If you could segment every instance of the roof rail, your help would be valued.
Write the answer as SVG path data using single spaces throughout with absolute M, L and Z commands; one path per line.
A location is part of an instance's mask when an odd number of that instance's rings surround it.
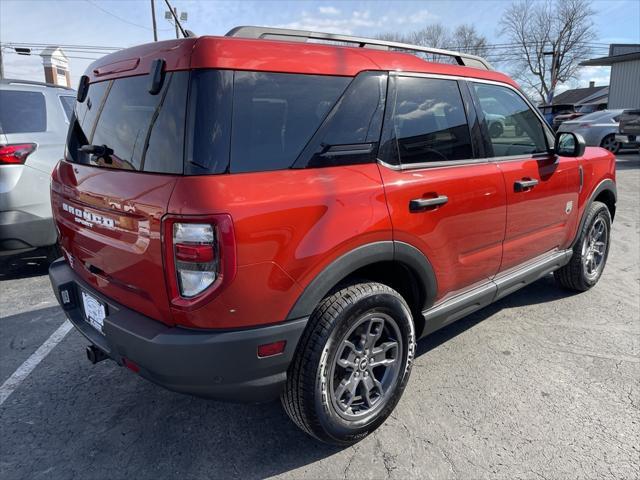
M 0 80 L 0 84 L 11 85 L 25 85 L 46 87 L 62 89 L 69 90 L 73 91 L 74 89 L 70 87 L 49 83 L 37 81 L 17 79 L 12 79 L 2 78 Z
M 354 44 L 361 48 L 370 48 L 382 50 L 396 50 L 425 53 L 453 58 L 460 65 L 489 70 L 494 69 L 483 57 L 451 51 L 383 40 L 345 35 L 299 30 L 253 26 L 238 26 L 229 31 L 225 36 L 258 39 L 284 39 L 290 41 L 305 42 L 310 39 Z

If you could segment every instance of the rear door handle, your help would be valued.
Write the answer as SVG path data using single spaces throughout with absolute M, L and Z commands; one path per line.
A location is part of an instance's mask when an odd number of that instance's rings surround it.
M 514 183 L 514 188 L 516 192 L 521 192 L 526 190 L 527 189 L 532 188 L 538 185 L 539 181 L 537 179 L 523 180 L 525 179 L 517 181 Z
M 410 212 L 419 212 L 424 211 L 430 208 L 445 204 L 448 202 L 448 197 L 444 195 L 439 196 L 434 198 L 422 198 L 414 199 L 410 200 L 409 204 L 409 208 Z

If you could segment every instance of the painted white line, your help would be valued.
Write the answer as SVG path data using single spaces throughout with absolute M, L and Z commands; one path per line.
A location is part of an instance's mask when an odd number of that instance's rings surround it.
M 20 366 L 0 387 L 0 406 L 11 395 L 36 367 L 68 333 L 74 326 L 66 319 L 63 324 L 23 363 Z

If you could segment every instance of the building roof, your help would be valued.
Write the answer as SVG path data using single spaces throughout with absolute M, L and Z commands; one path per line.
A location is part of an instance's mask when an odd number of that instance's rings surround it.
M 608 86 L 595 86 L 591 87 L 581 88 L 568 90 L 557 95 L 552 99 L 552 104 L 577 104 L 582 103 L 586 100 L 595 100 L 600 97 L 608 94 Z
M 640 59 L 640 44 L 611 44 L 609 50 L 609 55 L 605 57 L 600 57 L 588 60 L 579 64 L 582 66 L 610 66 L 617 63 L 631 61 Z

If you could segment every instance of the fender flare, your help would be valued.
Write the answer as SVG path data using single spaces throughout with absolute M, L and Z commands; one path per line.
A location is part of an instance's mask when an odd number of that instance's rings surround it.
M 333 261 L 322 270 L 306 287 L 289 312 L 286 321 L 310 316 L 318 304 L 327 294 L 331 289 L 347 276 L 361 268 L 380 262 L 398 262 L 408 267 L 415 276 L 424 295 L 424 301 L 423 310 L 434 302 L 437 291 L 437 283 L 435 273 L 429 261 L 421 251 L 414 247 L 403 242 L 391 241 L 380 241 L 360 246 L 344 254 Z
M 575 236 L 569 248 L 573 249 L 580 235 L 587 217 L 588 210 L 598 195 L 605 191 L 609 191 L 613 194 L 615 202 L 617 203 L 617 188 L 615 182 L 609 178 L 601 181 L 591 193 L 586 203 L 581 217 L 578 226 Z

